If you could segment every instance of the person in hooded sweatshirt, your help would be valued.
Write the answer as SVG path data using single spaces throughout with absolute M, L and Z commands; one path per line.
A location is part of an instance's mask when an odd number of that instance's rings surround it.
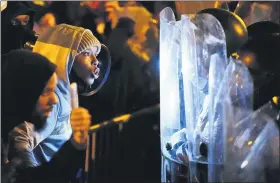
M 71 107 L 70 94 L 69 89 L 71 76 L 73 73 L 88 86 L 92 85 L 99 74 L 98 62 L 96 58 L 101 49 L 101 44 L 95 37 L 90 30 L 65 24 L 61 24 L 54 27 L 49 28 L 46 32 L 40 35 L 34 47 L 33 52 L 38 53 L 44 56 L 57 66 L 56 72 L 58 77 L 58 84 L 55 90 L 55 92 L 58 102 L 54 107 L 43 128 L 39 130 L 30 129 L 30 123 L 25 123 L 14 128 L 10 136 L 9 158 L 17 157 L 20 153 L 24 160 L 25 164 L 31 167 L 35 167 L 51 160 L 55 154 L 69 139 L 72 135 L 72 131 L 70 123 L 70 114 L 74 112 Z
M 149 64 L 133 53 L 127 44 L 127 40 L 134 35 L 134 20 L 128 17 L 121 17 L 116 26 L 112 31 L 108 39 L 107 45 L 110 51 L 112 62 L 110 73 L 106 82 L 100 91 L 89 97 L 81 97 L 80 102 L 84 107 L 88 109 L 92 116 L 92 122 L 98 122 L 107 120 L 123 114 L 132 113 L 138 110 L 155 105 L 159 103 L 159 84 Z M 158 135 L 159 132 L 155 130 L 159 122 L 159 112 L 149 115 L 144 115 L 130 121 L 122 127 L 123 129 L 120 134 L 118 126 L 113 126 L 100 130 L 96 137 L 101 145 L 96 145 L 96 152 L 103 151 L 105 143 L 107 149 L 106 153 L 97 153 L 95 164 L 98 168 L 91 171 L 92 177 L 89 181 L 104 182 L 134 182 L 135 180 L 160 182 L 160 139 Z M 138 165 L 132 169 L 134 165 Z
M 56 65 L 52 63 L 47 59 L 41 55 L 24 50 L 16 50 L 2 56 L 1 68 L 2 86 L 1 90 L 2 94 L 1 100 L 2 104 L 1 118 L 2 160 L 2 182 L 10 182 L 15 178 L 17 182 L 41 182 L 45 181 L 52 182 L 56 181 L 61 182 L 69 182 L 77 173 L 79 169 L 83 167 L 86 147 L 87 135 L 90 124 L 90 116 L 87 110 L 83 108 L 78 108 L 72 111 L 71 118 L 71 123 L 73 134 L 70 140 L 66 142 L 57 154 L 53 158 L 50 162 L 43 164 L 38 167 L 31 167 L 26 163 L 25 154 L 16 153 L 12 158 L 7 158 L 5 146 L 9 140 L 9 133 L 15 126 L 28 123 L 26 135 L 32 135 L 33 130 L 40 130 L 46 125 L 46 121 L 50 116 L 58 102 L 58 99 L 55 93 L 55 89 L 57 85 Z M 29 154 L 30 158 L 34 158 L 31 152 L 25 152 Z M 31 142 L 37 138 L 30 139 Z
M 25 43 L 29 41 L 35 42 L 36 40 L 35 32 L 31 29 L 33 29 L 33 25 L 34 9 L 30 6 L 29 2 L 8 1 L 10 2 L 7 2 L 7 7 L 1 13 L 1 55 L 7 53 L 12 50 L 23 48 Z

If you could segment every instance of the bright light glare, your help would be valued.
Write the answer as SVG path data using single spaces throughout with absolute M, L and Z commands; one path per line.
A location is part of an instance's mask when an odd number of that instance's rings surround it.
M 248 164 L 248 161 L 246 159 L 241 165 L 241 169 L 245 168 Z

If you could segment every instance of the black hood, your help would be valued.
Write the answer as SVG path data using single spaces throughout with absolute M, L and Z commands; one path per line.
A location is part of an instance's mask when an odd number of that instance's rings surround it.
M 16 49 L 23 48 L 24 45 L 26 41 L 30 40 L 34 41 L 35 38 L 33 28 L 34 23 L 33 20 L 34 14 L 34 10 L 32 6 L 31 7 L 30 2 L 29 2 L 8 1 L 10 2 L 7 2 L 7 8 L 2 12 L 1 13 L 1 55 L 7 53 L 12 50 Z M 17 16 L 19 15 L 29 15 L 30 19 L 27 25 L 21 26 L 23 25 L 16 25 L 16 26 L 11 23 L 11 20 Z
M 2 56 L 1 63 L 1 75 L 2 79 L 1 81 L 2 85 L 1 90 L 2 93 L 1 98 L 2 103 L 1 116 L 2 117 L 1 124 L 2 138 L 6 138 L 9 131 L 14 127 L 25 121 L 30 121 L 36 103 L 44 88 L 46 84 L 49 79 L 53 74 L 55 72 L 56 66 L 50 62 L 44 57 L 38 54 L 33 53 L 29 51 L 23 50 L 16 50 Z

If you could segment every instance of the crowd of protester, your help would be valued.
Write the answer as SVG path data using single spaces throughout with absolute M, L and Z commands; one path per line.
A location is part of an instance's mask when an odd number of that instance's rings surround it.
M 19 49 L 32 49 L 39 35 L 44 35 L 48 31 L 65 24 L 90 30 L 99 41 L 108 47 L 112 61 L 109 75 L 103 87 L 95 94 L 89 97 L 79 96 L 79 102 L 81 107 L 76 113 L 86 108 L 91 119 L 91 126 L 123 114 L 132 113 L 136 111 L 159 103 L 159 75 L 158 52 L 159 48 L 158 15 L 161 9 L 166 6 L 165 3 L 128 1 L 129 2 L 104 2 L 100 1 L 94 2 L 89 1 L 79 2 L 53 1 L 33 1 L 28 2 L 8 2 L 6 8 L 1 10 L 2 22 L 1 41 L 2 75 L 4 79 L 8 78 L 18 64 L 18 58 L 25 60 L 31 59 L 30 63 L 21 67 L 26 70 L 22 75 L 22 81 L 29 78 L 30 86 L 34 85 L 34 75 L 27 71 L 38 67 L 35 60 L 45 60 L 38 55 L 31 55 L 26 51 L 13 51 Z M 41 142 L 36 143 L 37 138 L 31 134 L 36 123 L 23 114 L 19 118 L 11 119 L 11 113 L 17 113 L 22 110 L 22 113 L 27 113 L 33 116 L 32 109 L 25 110 L 6 107 L 2 123 L 2 133 L 5 129 L 6 136 L 2 136 L 2 172 L 2 181 L 10 182 L 51 181 L 65 181 L 74 180 L 79 168 L 83 168 L 84 164 L 84 149 L 75 137 L 75 120 L 71 121 L 73 136 L 69 139 L 69 143 L 65 143 L 52 153 L 52 157 L 46 162 L 38 162 L 38 149 L 44 149 L 44 144 L 51 143 L 51 140 L 55 140 L 53 134 L 55 130 Z M 102 155 L 94 162 L 98 168 L 89 170 L 95 173 L 94 180 L 99 181 L 131 181 L 160 180 L 160 149 L 159 126 L 159 112 L 135 119 L 120 132 L 118 128 L 112 127 L 98 132 L 96 152 Z M 14 87 L 7 81 L 7 86 L 4 92 L 7 104 L 11 106 L 22 100 L 17 99 L 10 101 Z M 18 96 L 26 95 L 27 104 L 30 91 L 26 89 L 25 94 L 19 91 Z M 36 51 L 51 61 L 51 56 L 42 54 L 45 51 Z M 44 82 L 49 79 L 50 75 L 44 79 L 38 78 L 38 82 Z M 111 147 L 104 149 L 111 140 L 115 140 Z M 3 125 L 9 120 L 14 120 L 7 126 Z M 23 132 L 29 139 L 21 139 Z M 10 147 L 20 141 L 14 150 Z M 55 70 L 48 65 L 51 74 Z M 58 102 L 53 100 L 50 108 Z M 11 143 L 10 137 L 15 138 L 15 142 Z M 17 75 L 12 74 L 14 78 L 20 77 L 18 72 Z M 58 169 L 66 169 L 59 173 Z M 75 117 L 75 111 L 70 114 Z M 28 124 L 24 121 L 29 121 L 33 124 Z M 36 96 L 41 94 L 39 89 Z M 61 99 L 58 95 L 59 103 L 61 103 Z M 25 87 L 21 84 L 18 88 Z M 83 126 L 88 131 L 88 126 Z M 59 177 L 54 180 L 55 175 Z M 43 155 L 48 156 L 44 151 Z

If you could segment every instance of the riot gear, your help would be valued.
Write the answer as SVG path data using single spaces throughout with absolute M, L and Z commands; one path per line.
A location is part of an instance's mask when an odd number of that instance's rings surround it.
M 248 38 L 248 36 L 246 26 L 240 18 L 235 14 L 229 11 L 221 9 L 213 8 L 209 9 L 206 9 L 199 12 L 200 13 L 207 13 L 212 15 L 219 20 L 225 32 L 226 38 L 227 50 L 228 56 L 235 52 L 245 43 Z
M 161 117 L 162 182 L 222 182 L 235 181 L 239 182 L 254 181 L 265 181 L 276 180 L 275 172 L 279 171 L 277 163 L 270 163 L 268 156 L 279 157 L 275 149 L 280 143 L 274 140 L 279 138 L 279 129 L 275 127 L 279 121 L 279 109 L 271 101 L 273 96 L 279 96 L 279 75 L 274 71 L 279 70 L 279 64 L 276 60 L 275 50 L 279 47 L 279 38 L 276 38 L 277 32 L 274 25 L 265 31 L 269 35 L 259 39 L 252 38 L 254 34 L 251 30 L 257 29 L 251 25 L 249 40 L 247 42 L 247 28 L 238 16 L 224 10 L 212 9 L 203 10 L 196 15 L 182 15 L 181 21 L 176 21 L 172 9 L 166 8 L 161 13 L 160 43 Z M 227 24 L 225 15 L 235 19 L 232 24 Z M 227 58 L 237 51 L 238 59 Z M 265 49 L 260 51 L 262 43 L 269 51 Z M 258 28 L 259 33 L 264 31 Z M 268 174 L 272 175 L 270 180 Z M 235 25 L 239 23 L 239 28 Z
M 269 35 L 260 35 L 257 37 L 255 37 L 244 44 L 240 51 L 238 51 L 239 58 L 248 66 L 254 79 L 254 85 L 255 89 L 254 96 L 254 104 L 256 109 L 265 104 L 275 96 L 280 96 L 279 80 L 280 76 L 279 75 L 279 71 L 280 67 L 279 62 L 278 53 L 280 45 L 280 35 L 275 35 L 271 34 Z

